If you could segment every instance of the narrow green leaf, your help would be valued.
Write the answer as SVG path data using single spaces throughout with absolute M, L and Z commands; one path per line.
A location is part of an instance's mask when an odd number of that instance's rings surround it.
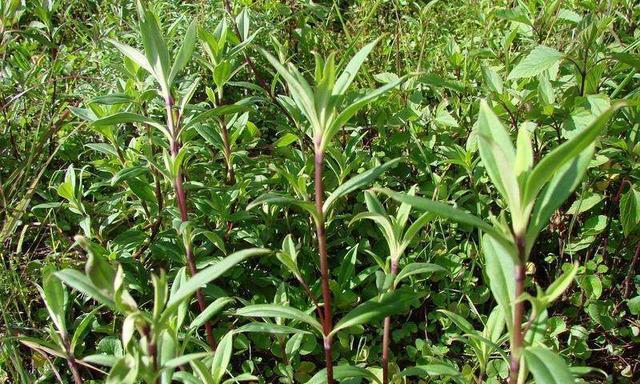
M 323 213 L 326 215 L 328 211 L 337 199 L 365 185 L 369 184 L 388 169 L 399 162 L 400 158 L 392 159 L 386 163 L 366 171 L 356 176 L 355 176 L 338 187 L 332 192 L 323 204 Z
M 295 308 L 281 305 L 271 304 L 258 304 L 254 305 L 251 305 L 241 308 L 236 311 L 236 315 L 246 317 L 258 317 L 281 318 L 299 321 L 307 324 L 311 326 L 322 334 L 322 327 L 320 323 L 311 316 Z
M 625 102 L 617 102 L 599 116 L 587 127 L 546 155 L 537 165 L 532 171 L 528 178 L 523 199 L 526 205 L 534 199 L 545 184 L 553 177 L 557 170 L 577 156 L 596 140 L 596 139 L 603 131 L 607 123 L 617 110 L 627 105 Z
M 529 347 L 524 350 L 524 355 L 527 366 L 531 371 L 537 383 L 554 384 L 564 384 L 575 383 L 575 379 L 572 374 L 569 368 L 562 358 L 553 352 L 543 347 Z
M 492 236 L 484 235 L 482 242 L 482 247 L 485 259 L 485 263 L 486 273 L 490 289 L 496 301 L 501 307 L 505 315 L 507 326 L 510 330 L 513 325 L 513 319 L 512 304 L 515 300 L 515 279 L 513 278 L 515 269 L 515 258 L 514 251 L 506 248 L 500 243 L 494 240 Z
M 55 276 L 57 277 L 70 287 L 91 298 L 113 309 L 115 308 L 115 304 L 112 299 L 103 293 L 92 283 L 88 276 L 76 270 L 70 269 L 66 269 L 61 271 L 55 272 Z
M 406 278 L 417 274 L 421 274 L 439 272 L 446 272 L 446 269 L 441 266 L 435 264 L 429 263 L 410 263 L 403 268 L 398 274 L 395 279 L 394 283 L 394 287 L 398 285 L 402 280 Z
M 358 306 L 345 315 L 341 320 L 336 323 L 331 333 L 332 335 L 344 329 L 369 322 L 382 319 L 388 316 L 404 312 L 408 309 L 410 305 L 421 297 L 414 292 L 397 290 L 381 295 L 381 296 L 370 300 Z
M 196 33 L 197 25 L 195 19 L 189 26 L 186 32 L 181 46 L 176 56 L 171 69 L 168 79 L 168 83 L 171 87 L 178 73 L 187 65 L 191 58 L 194 48 L 196 40 Z
M 203 286 L 219 277 L 232 267 L 250 257 L 254 256 L 267 254 L 271 250 L 260 248 L 251 248 L 236 252 L 224 258 L 220 261 L 202 270 L 182 284 L 176 293 L 172 294 L 166 307 L 165 313 L 171 312 L 170 309 L 173 309 Z
M 233 347 L 233 332 L 228 332 L 221 340 L 217 347 L 213 358 L 211 374 L 214 384 L 220 384 L 231 359 Z
M 206 309 L 198 314 L 198 315 L 190 324 L 188 328 L 198 328 L 211 318 L 216 315 L 220 313 L 226 306 L 235 299 L 228 297 L 222 297 L 215 300 L 215 301 L 208 305 Z
M 345 365 L 334 366 L 334 379 L 341 380 L 351 378 L 366 378 L 370 383 L 373 382 L 381 384 L 380 380 L 377 376 L 367 369 L 355 366 Z M 327 377 L 326 368 L 317 372 L 306 384 L 327 384 Z

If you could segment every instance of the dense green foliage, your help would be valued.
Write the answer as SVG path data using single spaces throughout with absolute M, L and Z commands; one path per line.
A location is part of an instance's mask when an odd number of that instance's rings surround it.
M 401 0 L 317 1 L 280 0 L 191 2 L 149 1 L 0 1 L 0 383 L 66 382 L 145 383 L 503 383 L 631 383 L 640 381 L 640 149 L 640 4 L 632 0 L 408 1 Z

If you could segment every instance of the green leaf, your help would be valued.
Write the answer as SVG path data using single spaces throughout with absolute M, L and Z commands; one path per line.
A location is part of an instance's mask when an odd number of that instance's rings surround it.
M 625 194 L 623 194 L 620 200 L 620 219 L 625 237 L 629 236 L 630 233 L 635 230 L 640 222 L 640 192 L 636 191 L 632 186 Z
M 537 383 L 554 384 L 562 384 L 575 383 L 575 379 L 565 361 L 553 352 L 545 348 L 539 347 L 529 347 L 524 350 L 524 356 L 526 363 Z
M 418 274 L 430 273 L 439 272 L 446 272 L 446 269 L 441 266 L 435 264 L 427 263 L 410 263 L 403 268 L 397 275 L 394 282 L 394 288 L 404 279 L 410 276 Z
M 521 211 L 520 194 L 520 190 L 514 166 L 516 165 L 516 152 L 508 132 L 499 119 L 488 105 L 485 100 L 481 100 L 478 118 L 478 136 L 479 152 L 483 163 L 493 183 L 500 193 L 508 202 L 514 222 L 514 227 L 518 224 L 523 225 L 520 215 Z
M 528 177 L 523 199 L 526 206 L 535 199 L 541 189 L 556 173 L 556 172 L 568 162 L 573 160 L 582 152 L 589 147 L 602 132 L 610 118 L 614 115 L 616 111 L 627 104 L 623 102 L 616 102 L 608 109 L 598 117 L 586 128 L 553 150 L 542 159 L 532 171 L 529 177 Z
M 551 303 L 554 301 L 570 286 L 578 271 L 578 265 L 579 264 L 575 263 L 570 270 L 565 272 L 554 281 L 545 291 L 545 299 L 546 303 Z
M 236 252 L 224 258 L 220 261 L 202 270 L 182 284 L 176 293 L 172 294 L 164 312 L 170 314 L 171 310 L 175 309 L 181 302 L 189 297 L 199 289 L 208 283 L 218 278 L 228 270 L 234 266 L 250 257 L 254 256 L 267 254 L 271 250 L 260 248 L 251 248 Z
M 91 125 L 100 126 L 105 126 L 129 123 L 139 123 L 146 124 L 153 127 L 159 129 L 166 136 L 171 137 L 167 129 L 161 124 L 157 122 L 152 119 L 138 114 L 127 112 L 119 112 L 93 121 Z
M 322 334 L 323 330 L 321 324 L 313 317 L 295 308 L 282 305 L 272 304 L 254 304 L 256 305 L 251 305 L 241 308 L 236 311 L 236 315 L 246 317 L 258 317 L 281 318 L 299 321 L 308 324 Z
M 214 384 L 219 384 L 223 377 L 229 364 L 232 355 L 233 345 L 233 332 L 228 332 L 221 340 L 217 347 L 213 358 L 211 374 Z
M 210 304 L 207 307 L 204 311 L 200 312 L 196 318 L 191 322 L 188 328 L 198 328 L 211 318 L 216 315 L 220 313 L 228 304 L 234 301 L 234 299 L 229 297 L 220 297 Z
M 415 208 L 430 212 L 440 217 L 447 218 L 457 222 L 474 226 L 482 230 L 502 242 L 509 242 L 499 232 L 487 223 L 477 217 L 459 209 L 451 207 L 450 205 L 424 198 L 405 194 L 386 189 L 373 189 L 385 194 L 397 201 L 408 204 Z
M 168 83 L 171 87 L 178 73 L 187 65 L 191 58 L 195 44 L 196 40 L 196 34 L 197 24 L 195 19 L 189 26 L 185 34 L 182 45 L 177 53 L 168 78 Z
M 386 163 L 366 171 L 356 176 L 355 176 L 338 187 L 332 192 L 323 204 L 323 213 L 326 215 L 328 211 L 337 199 L 361 187 L 370 183 L 392 166 L 396 164 L 400 161 L 400 157 L 395 159 L 391 160 Z
M 292 327 L 283 325 L 261 322 L 253 322 L 244 325 L 233 331 L 239 333 L 264 333 L 282 335 L 301 333 L 309 334 L 309 332 Z
M 128 45 L 120 43 L 111 39 L 107 40 L 112 44 L 122 53 L 127 57 L 133 61 L 148 72 L 155 77 L 154 71 L 149 62 L 142 52 Z
M 211 356 L 211 352 L 201 352 L 197 353 L 192 353 L 179 356 L 171 359 L 163 363 L 162 367 L 167 368 L 174 369 L 186 364 L 194 360 L 201 359 L 206 357 Z
M 508 76 L 508 80 L 512 80 L 527 77 L 533 77 L 554 66 L 562 59 L 563 54 L 555 49 L 541 45 L 540 45 L 535 48 L 511 70 Z
M 264 204 L 282 205 L 286 206 L 291 205 L 299 207 L 306 211 L 316 220 L 318 220 L 317 212 L 314 203 L 297 199 L 289 196 L 273 193 L 266 193 L 253 201 L 247 205 L 246 210 L 250 210 L 259 205 Z
M 86 275 L 76 270 L 70 269 L 66 269 L 61 271 L 56 272 L 55 275 L 57 277 L 70 287 L 95 300 L 111 308 L 115 308 L 115 304 L 113 300 L 96 287 Z
M 324 149 L 331 140 L 340 129 L 343 126 L 363 107 L 377 98 L 401 84 L 406 79 L 406 75 L 396 80 L 388 83 L 381 87 L 367 93 L 363 96 L 357 99 L 351 104 L 345 108 L 342 112 L 340 112 L 331 125 L 322 135 L 321 145 L 321 149 Z
M 514 277 L 515 265 L 515 259 L 514 250 L 510 250 L 506 248 L 500 243 L 494 240 L 492 236 L 484 235 L 482 242 L 482 247 L 485 259 L 485 264 L 486 272 L 490 289 L 497 303 L 501 306 L 504 313 L 508 328 L 511 329 L 513 325 L 513 319 L 512 304 L 515 300 L 515 281 Z
M 356 53 L 345 67 L 341 74 L 336 81 L 333 88 L 333 95 L 343 95 L 355 78 L 355 77 L 361 66 L 380 39 L 376 39 L 376 40 L 366 45 Z
M 349 378 L 364 378 L 368 379 L 370 383 L 373 382 L 381 384 L 380 380 L 377 376 L 367 369 L 355 366 L 345 365 L 334 366 L 333 374 L 335 380 L 341 380 Z M 327 383 L 327 377 L 326 368 L 317 372 L 306 384 L 323 384 Z
M 587 169 L 593 155 L 594 147 L 590 146 L 574 158 L 574 159 L 558 169 L 536 200 L 530 220 L 527 233 L 527 247 L 531 249 L 540 231 L 547 226 L 550 217 L 564 202 L 580 183 Z
M 382 295 L 381 296 L 370 300 L 358 306 L 345 315 L 341 320 L 336 323 L 331 333 L 332 335 L 344 329 L 369 322 L 381 319 L 388 316 L 406 311 L 412 303 L 419 299 L 420 295 L 413 292 L 409 292 L 400 290 L 396 290 Z
M 460 376 L 460 373 L 457 369 L 445 364 L 427 364 L 408 368 L 402 371 L 399 375 L 403 377 L 408 376 L 454 376 L 452 377 Z
M 156 17 L 153 13 L 142 6 L 139 10 L 139 17 L 140 19 L 139 26 L 143 42 L 145 55 L 162 90 L 165 98 L 170 96 L 170 86 L 168 81 L 169 77 L 169 53 Z

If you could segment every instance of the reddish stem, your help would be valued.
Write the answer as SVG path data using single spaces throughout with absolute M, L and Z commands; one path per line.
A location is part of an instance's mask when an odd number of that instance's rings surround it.
M 318 217 L 316 220 L 316 230 L 318 245 L 321 279 L 322 292 L 324 304 L 324 315 L 322 319 L 324 336 L 323 341 L 328 384 L 333 384 L 332 339 L 330 335 L 332 328 L 331 301 L 331 295 L 329 283 L 329 271 L 324 218 L 323 209 L 323 188 L 322 181 L 323 159 L 323 152 L 316 146 L 315 157 L 315 204 Z
M 388 365 L 389 355 L 390 339 L 391 317 L 387 316 L 384 320 L 383 337 L 383 345 L 382 358 L 381 360 L 383 372 L 383 384 L 387 384 L 389 379 L 388 376 Z M 393 258 L 391 260 L 391 267 L 390 274 L 394 279 L 397 273 L 398 265 L 398 260 Z
M 178 134 L 178 124 L 174 121 L 173 105 L 173 101 L 170 97 L 166 102 L 167 124 L 169 130 L 173 136 L 170 145 L 171 156 L 175 159 L 180 149 L 180 144 Z M 186 202 L 186 194 L 183 187 L 183 180 L 182 167 L 179 167 L 174 182 L 174 186 L 176 193 L 176 201 L 180 214 L 182 222 L 188 221 L 188 214 Z M 186 246 L 186 260 L 190 275 L 193 276 L 197 273 L 197 269 L 194 258 L 191 246 Z M 211 322 L 207 321 L 205 324 L 205 329 L 208 343 L 214 351 L 216 348 L 216 341 L 214 337 Z M 202 313 L 207 306 L 202 290 L 198 289 L 196 292 L 196 296 L 199 308 Z

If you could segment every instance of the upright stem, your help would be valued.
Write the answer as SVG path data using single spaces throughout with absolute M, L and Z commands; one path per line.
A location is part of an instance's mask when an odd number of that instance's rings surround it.
M 236 183 L 234 168 L 233 167 L 231 149 L 229 139 L 228 131 L 225 120 L 221 118 L 220 123 L 224 149 L 224 155 L 226 164 L 227 174 L 227 184 L 232 185 Z
M 389 353 L 390 339 L 391 317 L 387 316 L 384 320 L 383 337 L 383 345 L 382 358 L 383 380 L 383 384 L 387 384 L 389 379 L 388 376 L 388 363 Z M 398 265 L 398 260 L 392 257 L 391 262 L 391 267 L 390 274 L 394 279 L 397 273 Z
M 68 365 L 72 374 L 73 379 L 75 384 L 82 384 L 83 381 L 79 372 L 79 366 L 72 350 L 71 351 L 71 346 L 68 335 L 65 331 L 61 336 L 64 346 L 66 350 Z
M 170 96 L 166 101 L 167 127 L 173 136 L 170 145 L 171 156 L 175 160 L 180 148 L 180 144 L 178 134 L 176 120 L 174 116 L 173 105 L 173 100 Z M 188 220 L 186 201 L 186 194 L 183 187 L 183 180 L 182 167 L 179 168 L 174 181 L 174 186 L 176 194 L 176 203 L 180 213 L 181 219 L 184 222 Z M 195 275 L 197 271 L 192 249 L 190 243 L 186 248 L 186 259 L 189 272 L 191 276 Z M 205 326 L 206 334 L 208 343 L 214 351 L 216 347 L 216 341 L 213 335 L 213 331 L 210 321 L 206 321 Z M 199 308 L 202 313 L 207 306 L 202 292 L 199 288 L 196 293 Z
M 315 191 L 315 204 L 318 217 L 316 221 L 316 231 L 318 243 L 319 258 L 321 274 L 321 282 L 324 305 L 324 315 L 322 319 L 323 325 L 323 342 L 325 353 L 327 380 L 327 384 L 333 384 L 332 342 L 330 334 L 332 329 L 331 304 L 331 296 L 329 282 L 329 275 L 324 216 L 323 213 L 323 186 L 322 181 L 323 159 L 323 152 L 316 145 L 315 156 L 315 173 L 314 177 Z
M 525 247 L 524 240 L 519 237 L 515 239 L 518 249 L 518 263 L 514 266 L 515 288 L 515 293 L 516 303 L 514 304 L 513 327 L 513 334 L 511 347 L 510 366 L 510 373 L 509 384 L 517 384 L 520 368 L 520 363 L 523 344 L 523 338 L 522 323 L 524 311 L 524 302 L 517 299 L 524 293 L 525 271 L 525 267 L 524 263 L 525 257 Z

